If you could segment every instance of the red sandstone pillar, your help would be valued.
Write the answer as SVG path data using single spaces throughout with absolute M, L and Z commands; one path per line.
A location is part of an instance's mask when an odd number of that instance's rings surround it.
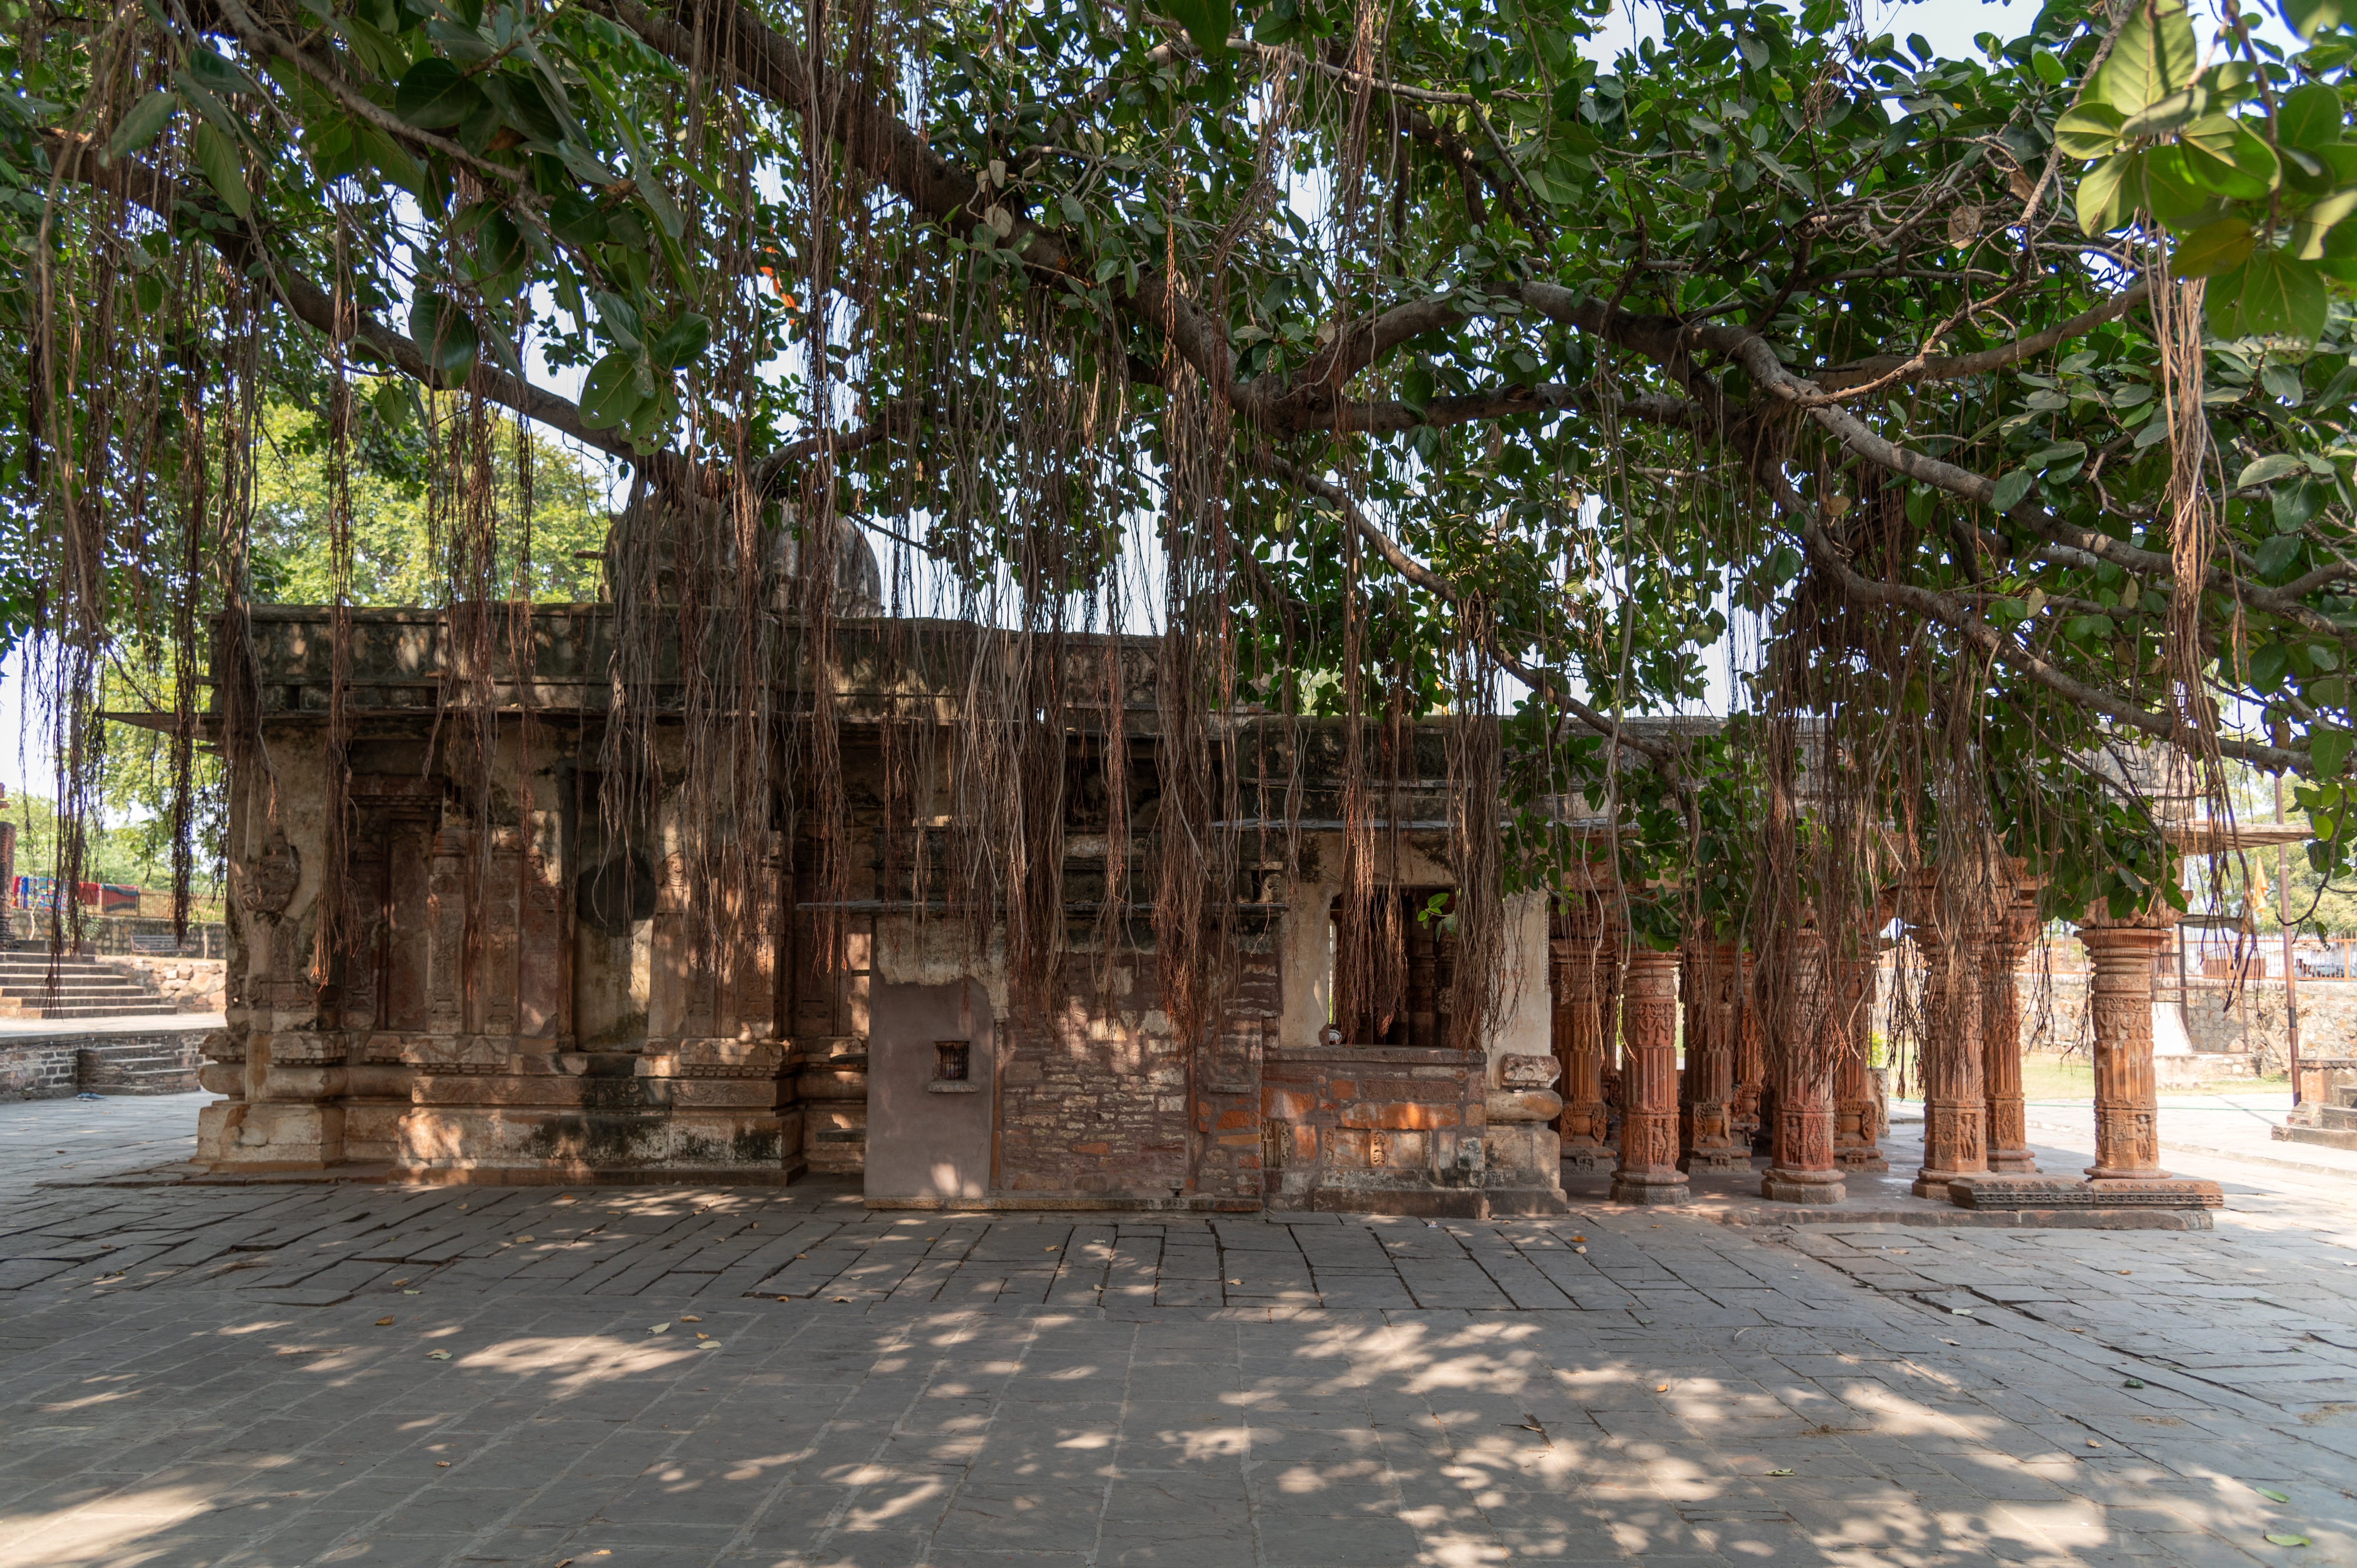
M 2017 972 L 2038 931 L 2038 882 L 2029 875 L 2026 862 L 2013 861 L 2014 896 L 2004 920 L 1988 949 L 1982 1000 L 1982 1036 L 1985 1090 L 1987 1110 L 1987 1166 L 1993 1174 L 2036 1175 L 2036 1162 L 2027 1144 L 2025 1100 L 2021 1069 L 2020 1010 Z
M 1766 1080 L 1764 1034 L 1754 995 L 1755 959 L 1748 949 L 1740 952 L 1734 991 L 1732 1127 L 1738 1144 L 1749 1154 L 1760 1152 L 1761 1132 L 1761 1095 Z
M 2157 1087 L 2153 1062 L 2152 1001 L 2154 960 L 2170 945 L 2167 921 L 2147 925 L 2083 925 L 2079 933 L 2091 959 L 2090 1008 L 2094 1037 L 2096 1164 L 2086 1171 L 2092 1186 L 2162 1181 L 2169 1175 L 2158 1165 Z
M 1879 951 L 1876 932 L 1867 931 L 1857 937 L 1857 949 L 1835 967 L 1841 976 L 1837 1002 L 1841 1008 L 1842 1046 L 1835 1066 L 1834 1152 L 1836 1165 L 1846 1171 L 1886 1172 L 1889 1167 L 1878 1146 L 1880 1109 L 1870 1066 L 1871 1026 L 1878 985 Z
M 1590 894 L 1566 894 L 1563 914 L 1564 936 L 1551 944 L 1554 987 L 1553 1042 L 1562 1070 L 1564 1110 L 1558 1122 L 1562 1158 L 1577 1172 L 1602 1170 L 1611 1151 L 1607 1140 L 1609 1119 L 1603 1090 L 1606 1047 L 1605 967 L 1609 948 L 1605 917 Z
M 1766 1042 L 1767 1069 L 1771 1080 L 1774 1121 L 1770 1165 L 1762 1176 L 1761 1196 L 1771 1200 L 1802 1203 L 1838 1203 L 1846 1197 L 1846 1187 L 1833 1149 L 1835 1044 L 1824 1034 L 1828 1014 L 1824 943 L 1813 927 L 1789 935 L 1791 970 Z
M 1925 1026 L 1921 1070 L 1925 1105 L 1924 1157 L 1911 1189 L 1919 1197 L 1945 1201 L 1951 1177 L 1987 1175 L 1986 1130 L 1986 1101 L 1980 1027 L 1983 956 L 1991 929 L 1976 925 L 1958 931 L 1953 954 L 1943 950 L 1935 932 L 1919 928 L 1926 956 Z
M 1681 983 L 1684 999 L 1685 1045 L 1680 1110 L 1680 1167 L 1685 1171 L 1725 1172 L 1749 1165 L 1749 1151 L 1737 1139 L 1733 1127 L 1735 1018 L 1734 990 L 1741 955 L 1738 943 L 1697 941 L 1685 947 Z
M 1678 956 L 1639 947 L 1628 961 L 1622 1010 L 1625 1046 L 1620 1157 L 1609 1194 L 1614 1201 L 1644 1205 L 1679 1204 L 1689 1200 L 1690 1191 L 1684 1174 L 1678 1169 L 1678 1099 L 1676 1084 L 1677 993 Z

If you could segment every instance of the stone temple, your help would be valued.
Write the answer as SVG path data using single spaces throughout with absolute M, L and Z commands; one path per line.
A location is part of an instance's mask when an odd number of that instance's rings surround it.
M 1060 858 L 1024 897 L 1061 912 L 1068 951 L 1046 996 L 1022 993 L 999 948 L 952 918 L 908 852 L 933 826 L 888 779 L 894 722 L 917 714 L 951 737 L 978 662 L 1008 656 L 1001 635 L 963 622 L 855 619 L 838 623 L 834 693 L 853 885 L 823 889 L 811 828 L 776 829 L 758 846 L 758 893 L 718 954 L 690 918 L 674 794 L 617 826 L 598 808 L 600 744 L 612 700 L 613 609 L 586 604 L 508 610 L 490 670 L 475 669 L 439 612 L 353 610 L 345 701 L 350 806 L 346 959 L 323 977 L 314 961 L 328 845 L 329 611 L 257 608 L 250 645 L 270 775 L 240 768 L 230 799 L 231 954 L 224 1029 L 207 1041 L 199 1159 L 218 1176 L 309 1170 L 365 1179 L 522 1183 L 790 1183 L 808 1173 L 857 1173 L 872 1208 L 1324 1209 L 1478 1218 L 1560 1211 L 1566 1178 L 1609 1177 L 1611 1200 L 1683 1203 L 1695 1172 L 1743 1171 L 1767 1153 L 1762 1196 L 1790 1204 L 1839 1201 L 1846 1180 L 1885 1167 L 1860 1037 L 1813 1053 L 1779 1039 L 1750 1001 L 1751 956 L 1730 943 L 1663 953 L 1629 940 L 1620 904 L 1604 884 L 1509 898 L 1501 1011 L 1473 1038 L 1448 1009 L 1456 942 L 1444 923 L 1413 918 L 1450 895 L 1443 731 L 1416 727 L 1382 893 L 1404 901 L 1391 961 L 1405 976 L 1405 1001 L 1384 1019 L 1337 1016 L 1333 955 L 1343 861 L 1339 731 L 1243 713 L 1222 717 L 1232 767 L 1297 781 L 1297 854 L 1240 853 L 1225 989 L 1205 1026 L 1183 1038 L 1162 1004 L 1148 920 L 1105 920 L 1104 778 L 1076 709 Z M 2036 1173 L 2025 1144 L 2013 967 L 2037 932 L 2034 868 L 2017 867 L 2021 894 L 2003 925 L 1964 934 L 1991 983 L 1931 1021 L 1924 1056 L 1928 1139 L 1914 1194 L 1973 1208 L 2206 1208 L 2216 1188 L 2171 1179 L 2157 1165 L 2149 1018 L 2155 925 L 2092 921 L 2099 1164 L 2085 1180 Z M 1157 775 L 1155 644 L 1069 635 L 1061 657 L 1117 671 L 1127 693 L 1123 779 L 1133 821 L 1152 822 Z M 502 714 L 493 752 L 463 778 L 448 765 L 447 690 L 461 675 Z M 1826 985 L 1871 991 L 1874 970 L 1819 961 Z M 1913 919 L 1921 894 L 1893 889 L 1890 913 Z

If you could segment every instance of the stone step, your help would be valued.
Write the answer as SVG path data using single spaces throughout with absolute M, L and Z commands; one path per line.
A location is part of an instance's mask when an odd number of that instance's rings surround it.
M 151 993 L 151 988 L 130 981 L 91 978 L 63 979 L 55 988 L 34 982 L 0 983 L 0 997 L 38 995 L 67 997 L 86 995 L 94 996 Z
M 2272 1137 L 2277 1141 L 2357 1151 L 2357 1130 L 2285 1124 L 2274 1129 Z
M 48 1020 L 124 1017 L 176 1016 L 178 1011 L 163 1004 L 164 999 L 158 997 L 123 1003 L 92 1003 L 48 1005 L 0 1003 L 0 1017 Z
M 2343 1104 L 2332 1105 L 2320 1105 L 2316 1108 L 2318 1123 L 2321 1127 L 2357 1131 L 2357 1108 Z

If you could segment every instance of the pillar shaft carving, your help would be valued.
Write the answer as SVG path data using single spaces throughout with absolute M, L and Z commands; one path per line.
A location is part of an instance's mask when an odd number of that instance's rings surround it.
M 2086 1173 L 2092 1182 L 2164 1179 L 2168 1175 L 2158 1163 L 2157 1089 L 2153 1061 L 2152 1004 L 2154 961 L 2169 944 L 2165 926 L 2085 926 L 2079 933 L 2091 959 L 2090 1012 L 2094 1041 L 2096 1163 Z
M 1680 1099 L 1680 1166 L 1689 1172 L 1735 1170 L 1748 1164 L 1749 1153 L 1734 1128 L 1736 994 L 1740 968 L 1740 947 L 1735 942 L 1697 942 L 1685 949 L 1681 978 L 1685 1029 L 1685 1065 Z
M 1750 1152 L 1760 1152 L 1762 1141 L 1761 1097 L 1766 1082 L 1766 1036 L 1755 1000 L 1754 983 L 1756 964 L 1754 955 L 1747 950 L 1741 953 L 1735 984 L 1734 1009 L 1732 1125 L 1738 1141 Z
M 1616 1201 L 1647 1204 L 1684 1203 L 1690 1195 L 1684 1175 L 1678 1168 L 1678 1101 L 1675 1060 L 1678 1022 L 1678 955 L 1641 949 L 1631 954 L 1626 966 L 1622 1004 L 1625 1046 L 1620 1165 L 1614 1174 L 1611 1197 Z
M 1870 1026 L 1878 987 L 1878 954 L 1871 932 L 1863 935 L 1861 950 L 1835 965 L 1838 976 L 1837 1011 L 1842 1037 L 1835 1065 L 1834 1151 L 1835 1163 L 1845 1170 L 1887 1172 L 1889 1164 L 1879 1148 L 1880 1103 L 1869 1062 Z
M 2005 919 L 1990 943 L 1983 982 L 1981 1026 L 1987 1124 L 1987 1166 L 1994 1173 L 2032 1175 L 2038 1170 L 2027 1143 L 2018 972 L 2038 933 L 2037 884 L 2029 878 L 2022 862 L 2015 862 L 2015 895 Z
M 1955 924 L 1933 919 L 1941 897 L 1932 873 L 1925 872 L 1913 884 L 1909 929 L 1925 956 L 1924 1032 L 1921 1069 L 1925 1101 L 1924 1157 L 1912 1187 L 1915 1196 L 1940 1200 L 1951 1198 L 1947 1185 L 1950 1178 L 1987 1175 L 1987 1104 L 1982 1026 L 1985 969 L 1996 926 L 1980 920 Z
M 1568 895 L 1564 919 L 1565 935 L 1550 942 L 1554 1007 L 1551 1028 L 1552 1044 L 1560 1065 L 1564 1110 L 1558 1121 L 1562 1156 L 1577 1171 L 1600 1170 L 1612 1151 L 1608 1141 L 1609 1113 L 1604 1096 L 1608 991 L 1606 971 L 1612 947 L 1606 919 L 1591 895 Z
M 1846 1190 L 1835 1157 L 1834 1069 L 1837 1042 L 1825 1034 L 1832 1013 L 1824 941 L 1813 928 L 1787 934 L 1789 972 L 1770 1023 L 1766 1049 L 1773 1120 L 1770 1165 L 1762 1176 L 1761 1196 L 1776 1201 L 1816 1203 L 1842 1201 Z

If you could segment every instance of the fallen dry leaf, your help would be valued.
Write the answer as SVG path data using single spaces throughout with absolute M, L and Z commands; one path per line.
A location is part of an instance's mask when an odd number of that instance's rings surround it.
M 2086 1440 L 2086 1446 L 2090 1448 L 2098 1448 L 2102 1446 L 2100 1441 L 2095 1439 L 2091 1438 Z
M 426 1354 L 426 1359 L 446 1361 L 450 1359 L 451 1353 L 446 1349 L 436 1349 Z
M 387 1316 L 375 1320 L 375 1326 L 393 1326 L 396 1319 L 392 1316 Z
M 1766 1475 L 1771 1477 L 1788 1477 L 1795 1475 L 1795 1470 L 1789 1468 L 1780 1468 L 1767 1471 Z
M 450 1467 L 450 1462 L 447 1461 L 436 1461 L 436 1467 Z
M 423 1293 L 419 1289 L 413 1288 L 403 1290 L 403 1294 L 406 1295 L 417 1295 Z
M 534 1236 L 531 1234 L 519 1235 L 515 1240 L 518 1244 L 530 1243 L 535 1240 Z
M 673 1326 L 669 1321 L 650 1326 L 648 1332 L 651 1334 L 663 1334 L 669 1332 Z
M 839 1304 L 848 1304 L 850 1298 L 841 1297 L 833 1298 L 834 1302 Z
M 1670 1387 L 1669 1383 L 1656 1385 L 1655 1391 L 1660 1392 L 1668 1391 Z
M 681 1315 L 680 1321 L 687 1323 L 695 1323 L 703 1321 L 701 1315 Z

